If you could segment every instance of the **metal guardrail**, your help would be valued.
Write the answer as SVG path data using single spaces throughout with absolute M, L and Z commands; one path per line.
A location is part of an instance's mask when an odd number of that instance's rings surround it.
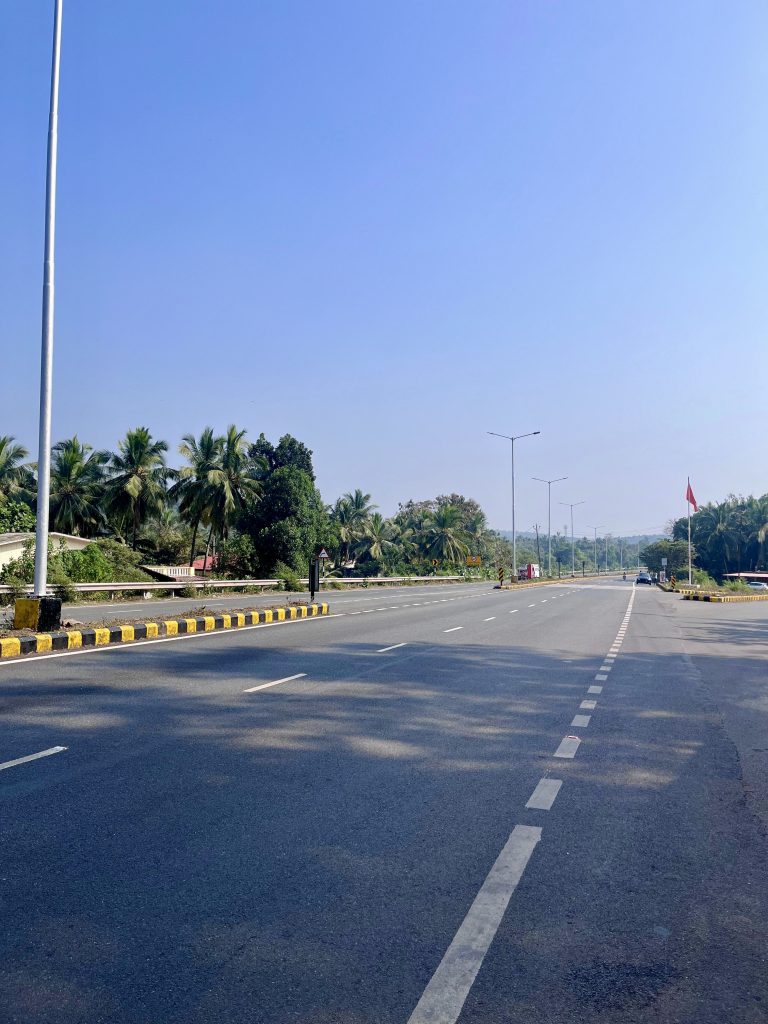
M 77 593 L 103 593 L 172 591 L 192 588 L 196 590 L 222 590 L 244 588 L 256 588 L 265 589 L 280 586 L 283 581 L 278 579 L 242 580 L 213 580 L 197 578 L 181 581 L 150 580 L 145 582 L 79 583 L 70 585 Z M 482 582 L 485 576 L 456 576 L 351 577 L 326 576 L 321 579 L 321 585 L 362 586 L 413 583 Z M 584 577 L 579 574 L 550 579 L 542 577 L 538 580 L 516 580 L 516 586 L 538 582 L 568 582 L 585 578 L 590 579 L 618 576 L 622 573 L 612 571 L 607 574 L 590 574 Z M 9 594 L 15 589 L 5 585 L 0 585 L 0 594 Z M 24 588 L 24 593 L 31 595 L 34 587 L 30 584 Z M 297 581 L 305 587 L 309 585 L 309 578 L 302 578 Z M 53 596 L 57 590 L 49 585 L 48 593 Z
M 143 582 L 89 583 L 79 583 L 70 585 L 77 593 L 109 593 L 139 591 L 144 592 L 181 590 L 191 588 L 198 590 L 209 589 L 267 588 L 280 586 L 283 581 L 278 579 L 244 580 L 211 580 L 198 578 L 184 581 L 169 581 L 155 580 Z M 321 584 L 360 585 L 420 582 L 438 583 L 442 582 L 475 581 L 483 578 L 475 576 L 470 577 L 460 576 L 361 577 L 349 578 L 328 576 L 321 579 Z M 0 585 L 0 594 L 9 594 L 16 588 Z M 26 594 L 33 593 L 33 585 L 29 584 L 23 589 Z M 310 584 L 307 577 L 297 581 L 306 587 Z M 48 586 L 49 595 L 55 594 L 55 587 Z

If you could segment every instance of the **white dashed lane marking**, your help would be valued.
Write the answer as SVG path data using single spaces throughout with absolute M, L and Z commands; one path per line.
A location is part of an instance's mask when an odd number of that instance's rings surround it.
M 455 626 L 457 627 L 452 627 L 448 629 L 443 630 L 444 633 L 450 633 L 458 630 L 463 629 L 463 626 Z
M 590 722 L 591 716 L 589 715 L 584 715 L 576 714 L 571 723 L 571 727 L 580 727 L 584 728 L 588 726 Z
M 407 646 L 407 642 L 403 642 L 393 645 L 377 650 L 377 653 L 383 653 Z
M 0 764 L 0 771 L 4 770 L 45 757 L 51 756 L 58 753 L 66 751 L 68 748 L 64 746 L 56 746 L 33 754 L 20 757 Z
M 542 778 L 537 785 L 528 801 L 525 805 L 527 809 L 550 810 L 557 796 L 562 785 L 562 780 L 547 778 Z
M 559 758 L 573 759 L 581 742 L 578 736 L 565 736 L 553 756 Z
M 250 693 L 259 691 L 298 679 L 306 677 L 306 673 L 298 673 L 293 675 L 279 679 L 275 681 L 263 684 L 244 690 L 243 693 Z

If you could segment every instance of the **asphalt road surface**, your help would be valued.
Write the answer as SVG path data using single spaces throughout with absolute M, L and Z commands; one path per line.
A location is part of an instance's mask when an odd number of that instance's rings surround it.
M 300 593 L 278 592 L 248 594 L 238 593 L 208 595 L 198 594 L 192 598 L 177 597 L 160 599 L 121 601 L 103 601 L 64 605 L 63 618 L 86 623 L 100 621 L 123 621 L 127 619 L 181 616 L 202 606 L 216 611 L 280 605 L 290 601 L 307 601 L 310 595 L 306 590 Z M 489 586 L 488 582 L 476 584 L 444 584 L 436 583 L 414 584 L 400 587 L 372 585 L 368 587 L 355 586 L 342 592 L 323 587 L 314 599 L 318 601 L 333 601 L 335 608 L 340 611 L 347 610 L 347 605 L 363 608 L 395 603 L 394 598 L 400 598 L 404 601 L 419 600 L 426 596 L 452 596 L 458 586 L 465 592 L 477 591 L 487 593 Z
M 645 588 L 615 582 L 555 585 L 521 593 L 463 586 L 444 593 L 376 592 L 332 601 L 332 617 L 0 664 L 0 1021 L 24 1024 L 263 1024 L 615 1024 L 764 1024 L 768 1019 L 768 876 L 766 865 L 768 730 L 768 604 L 701 605 Z

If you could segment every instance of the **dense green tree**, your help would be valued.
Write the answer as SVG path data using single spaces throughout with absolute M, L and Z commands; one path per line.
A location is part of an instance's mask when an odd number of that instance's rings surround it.
M 314 483 L 315 475 L 312 460 L 313 452 L 291 435 L 287 434 L 280 438 L 277 446 L 273 446 L 262 433 L 254 444 L 250 448 L 250 455 L 254 462 L 262 464 L 266 467 L 267 472 L 273 472 L 281 468 L 292 466 L 305 472 Z
M 76 435 L 72 438 L 58 442 L 53 446 L 51 460 L 50 493 L 50 523 L 53 530 L 78 536 L 93 536 L 105 527 L 104 499 L 105 470 L 111 457 L 107 451 L 94 451 L 90 445 L 81 443 Z
M 687 571 L 688 561 L 688 547 L 685 541 L 662 540 L 645 547 L 641 550 L 641 561 L 651 572 L 661 572 L 663 567 L 662 562 L 663 557 L 667 559 L 666 570 L 667 577 L 673 574 L 679 576 L 683 571 Z
M 319 493 L 308 474 L 292 466 L 287 466 L 274 471 L 263 481 L 263 492 L 259 501 L 249 501 L 247 509 L 238 519 L 238 528 L 252 539 L 261 573 L 270 575 L 279 562 L 299 573 L 306 573 L 309 560 L 318 546 L 326 543 L 327 515 Z
M 132 531 L 132 547 L 136 550 L 139 530 L 148 515 L 159 510 L 164 503 L 166 495 L 166 482 L 170 474 L 164 460 L 169 445 L 164 441 L 155 441 L 147 428 L 140 427 L 128 431 L 125 438 L 118 443 L 119 451 L 111 456 L 110 467 L 111 475 L 106 488 L 106 500 L 107 508 L 123 526 L 129 526 Z
M 766 568 L 766 542 L 768 538 L 768 494 L 759 498 L 730 495 L 720 503 L 712 502 L 701 507 L 691 518 L 691 538 L 696 551 L 696 565 L 712 576 L 721 577 L 727 573 L 748 572 Z M 686 516 L 677 520 L 673 526 L 673 538 L 687 542 L 688 521 Z
M 0 534 L 11 532 L 34 532 L 36 527 L 36 517 L 28 505 L 20 501 L 6 500 L 0 507 Z

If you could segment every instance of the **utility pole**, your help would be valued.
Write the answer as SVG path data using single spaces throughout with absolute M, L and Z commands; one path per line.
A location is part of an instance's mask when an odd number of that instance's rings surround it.
M 62 0 L 54 0 L 54 24 L 47 153 L 43 296 L 42 305 L 42 327 L 37 504 L 34 586 L 34 598 L 45 599 L 47 592 L 51 430 L 52 380 L 54 317 L 54 275 L 59 87 L 62 19 Z
M 567 477 L 548 479 L 533 477 L 535 481 L 546 483 L 548 487 L 548 572 L 548 576 L 552 577 L 552 562 L 551 539 L 551 487 L 552 483 L 564 481 Z
M 571 524 L 571 536 L 572 558 L 572 575 L 575 576 L 575 545 L 573 519 L 573 508 L 585 503 L 585 499 L 576 503 L 560 502 L 560 504 L 570 508 Z
M 539 538 L 539 524 L 535 522 L 534 526 L 536 534 L 537 560 L 538 558 L 539 565 L 541 565 L 541 556 Z
M 541 433 L 539 430 L 521 435 L 504 435 L 499 433 L 488 431 L 489 435 L 500 437 L 510 440 L 511 446 L 512 510 L 513 571 L 513 580 L 517 579 L 516 533 L 515 516 L 515 475 L 514 452 L 514 442 L 522 438 L 539 435 Z
M 594 557 L 595 571 L 598 576 L 599 574 L 598 551 L 597 538 L 597 530 L 602 527 L 589 526 L 588 528 L 592 528 L 595 532 L 594 541 Z

